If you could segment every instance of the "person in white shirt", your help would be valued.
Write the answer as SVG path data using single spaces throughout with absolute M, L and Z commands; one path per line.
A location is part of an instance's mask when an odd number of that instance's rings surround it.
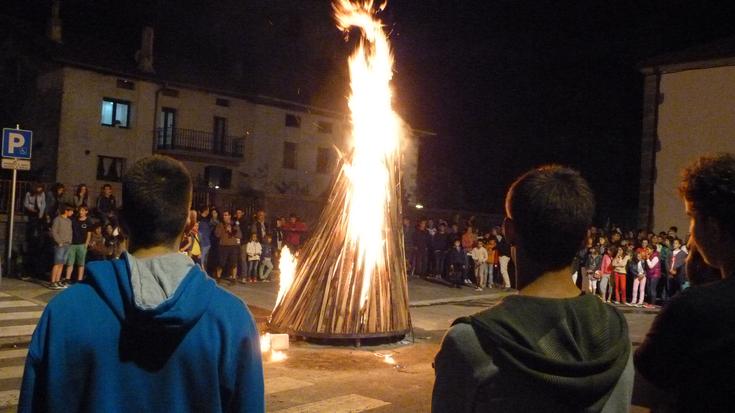
M 645 293 L 646 281 L 646 273 L 643 265 L 644 259 L 644 250 L 640 250 L 636 252 L 636 277 L 633 283 L 632 298 L 631 302 L 627 305 L 643 307 Z
M 251 240 L 246 244 L 247 268 L 247 277 L 243 278 L 242 282 L 257 282 L 258 270 L 258 265 L 260 260 L 260 256 L 262 252 L 262 246 L 258 241 L 257 234 L 253 233 L 251 236 Z
M 488 255 L 487 251 L 484 247 L 484 241 L 479 240 L 471 251 L 471 256 L 474 262 L 475 268 L 475 276 L 477 284 L 475 291 L 482 291 L 488 282 L 487 277 L 488 264 L 487 263 Z
M 672 297 L 682 290 L 683 285 L 686 280 L 686 268 L 685 266 L 688 255 L 682 245 L 682 241 L 678 238 L 673 240 L 673 250 L 670 258 L 667 264 L 669 277 L 668 282 L 668 288 L 670 297 Z

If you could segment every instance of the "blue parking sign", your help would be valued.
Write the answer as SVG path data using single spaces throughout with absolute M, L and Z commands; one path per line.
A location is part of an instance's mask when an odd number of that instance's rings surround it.
M 22 159 L 31 159 L 32 131 L 27 130 L 4 128 L 2 136 L 2 157 Z

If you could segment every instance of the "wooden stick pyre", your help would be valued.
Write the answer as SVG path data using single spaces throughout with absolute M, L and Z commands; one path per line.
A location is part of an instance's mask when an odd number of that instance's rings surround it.
M 274 309 L 269 324 L 271 328 L 299 336 L 321 338 L 359 338 L 400 336 L 408 332 L 411 323 L 408 302 L 405 259 L 400 211 L 400 192 L 397 159 L 385 159 L 387 165 L 396 165 L 390 169 L 391 195 L 389 204 L 385 206 L 386 224 L 382 231 L 384 236 L 383 255 L 373 271 L 365 304 L 361 306 L 361 289 L 364 277 L 371 276 L 366 270 L 367 263 L 360 264 L 357 258 L 357 245 L 351 245 L 347 232 L 349 214 L 345 213 L 344 205 L 349 202 L 349 184 L 344 167 L 340 168 L 329 199 L 312 236 L 300 252 L 293 281 L 290 288 Z

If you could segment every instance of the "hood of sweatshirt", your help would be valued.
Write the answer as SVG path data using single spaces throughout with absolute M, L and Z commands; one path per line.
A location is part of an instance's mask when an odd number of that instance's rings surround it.
M 87 266 L 87 277 L 85 281 L 93 287 L 125 326 L 140 331 L 183 333 L 193 327 L 208 308 L 211 298 L 217 287 L 199 267 L 186 263 L 191 260 L 182 254 L 169 254 L 141 261 L 126 253 L 120 260 L 90 262 Z
M 595 295 L 584 295 L 570 299 L 552 299 L 523 296 L 509 296 L 490 311 L 481 312 L 469 318 L 480 340 L 492 354 L 493 360 L 502 371 L 510 372 L 525 383 L 531 383 L 534 393 L 549 395 L 565 402 L 575 404 L 581 409 L 599 409 L 605 404 L 629 361 L 631 344 L 629 340 L 627 323 L 620 312 L 601 302 Z

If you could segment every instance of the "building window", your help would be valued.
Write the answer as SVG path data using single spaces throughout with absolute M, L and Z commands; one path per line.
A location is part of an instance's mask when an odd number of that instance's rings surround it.
M 135 89 L 135 83 L 132 81 L 126 79 L 122 79 L 118 78 L 117 81 L 117 87 L 122 89 L 133 90 Z
M 97 180 L 106 181 L 119 182 L 125 170 L 125 158 L 102 156 L 98 156 L 97 173 Z
M 206 166 L 204 172 L 204 176 L 206 183 L 209 188 L 220 189 L 229 189 L 231 185 L 232 170 L 228 168 L 217 166 Z
M 160 122 L 157 137 L 158 149 L 167 149 L 176 147 L 175 140 L 176 116 L 176 109 L 166 107 L 162 107 L 159 117 Z
M 217 106 L 228 107 L 230 106 L 230 101 L 227 99 L 221 98 L 217 98 L 216 100 L 216 104 Z
M 300 116 L 295 115 L 291 114 L 286 114 L 285 119 L 285 126 L 288 127 L 300 128 L 301 124 L 301 120 Z
M 226 153 L 227 151 L 226 139 L 227 133 L 227 118 L 215 116 L 213 123 L 213 152 L 218 153 Z
M 317 153 L 317 164 L 316 169 L 318 173 L 326 174 L 330 173 L 332 157 L 333 151 L 328 148 L 318 148 Z
M 320 133 L 331 134 L 333 130 L 333 124 L 330 122 L 322 121 L 318 121 L 317 124 L 317 131 Z
M 109 98 L 103 98 L 101 109 L 101 124 L 105 126 L 117 126 L 123 128 L 129 128 L 130 102 L 127 101 Z
M 284 142 L 283 151 L 283 160 L 282 167 L 286 169 L 296 169 L 297 144 L 292 142 Z

